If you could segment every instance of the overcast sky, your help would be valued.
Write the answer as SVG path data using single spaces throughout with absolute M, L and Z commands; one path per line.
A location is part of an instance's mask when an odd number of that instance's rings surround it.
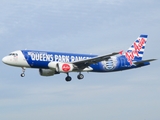
M 23 49 L 47 50 L 52 51 L 97 54 L 101 55 L 128 49 L 136 38 L 141 34 L 149 34 L 145 51 L 144 58 L 145 59 L 155 58 L 160 59 L 159 55 L 160 49 L 159 45 L 160 27 L 160 0 L 78 0 L 26 0 L 0 0 L 0 49 L 1 47 L 0 58 L 1 58 L 13 51 Z M 52 77 L 41 77 L 39 74 L 37 69 L 26 69 L 26 75 L 23 79 L 20 76 L 22 69 L 8 66 L 0 62 L 0 119 L 3 120 L 75 120 L 160 120 L 160 80 L 159 71 L 160 65 L 158 59 L 149 66 L 137 69 L 126 71 L 111 73 L 84 73 L 85 77 L 84 79 L 80 81 L 76 79 L 77 73 L 70 73 L 73 79 L 70 83 L 64 80 L 66 76 L 65 74 L 56 75 Z

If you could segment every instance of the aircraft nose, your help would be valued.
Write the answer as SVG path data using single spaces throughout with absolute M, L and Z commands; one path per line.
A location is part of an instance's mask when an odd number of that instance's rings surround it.
M 6 64 L 7 62 L 7 57 L 3 57 L 2 62 Z

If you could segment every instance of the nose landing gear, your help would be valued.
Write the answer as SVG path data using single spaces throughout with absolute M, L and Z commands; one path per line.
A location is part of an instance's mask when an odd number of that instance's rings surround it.
M 22 70 L 21 77 L 24 77 L 25 75 L 25 67 L 22 67 Z

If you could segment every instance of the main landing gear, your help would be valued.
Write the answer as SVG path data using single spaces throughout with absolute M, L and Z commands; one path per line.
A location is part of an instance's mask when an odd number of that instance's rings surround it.
M 21 77 L 24 77 L 25 75 L 25 67 L 22 67 L 22 70 Z
M 78 76 L 77 74 L 77 78 L 80 80 L 84 78 L 84 75 L 80 73 L 79 74 Z
M 69 73 L 67 73 L 67 77 L 64 79 L 68 82 L 72 80 L 72 79 L 69 75 Z
M 68 82 L 72 80 L 72 79 L 69 75 L 69 73 L 67 73 L 67 77 L 64 79 Z M 84 78 L 84 75 L 80 73 L 77 75 L 78 80 L 79 79 L 80 80 Z

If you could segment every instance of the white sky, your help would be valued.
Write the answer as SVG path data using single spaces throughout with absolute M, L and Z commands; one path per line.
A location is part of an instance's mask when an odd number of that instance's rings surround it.
M 144 59 L 156 58 L 159 59 L 159 54 L 160 49 L 159 45 L 160 17 L 160 1 L 156 0 L 80 0 L 82 1 L 68 0 L 63 1 L 57 0 L 13 0 L 0 0 L 0 46 L 1 50 L 0 55 L 1 59 L 12 51 L 22 49 L 29 49 L 81 53 L 90 53 L 103 55 L 109 53 L 122 50 L 126 50 L 140 34 L 148 34 L 149 36 L 144 56 Z M 5 65 L 1 62 L 0 73 L 0 119 L 5 120 L 45 120 L 43 119 L 52 120 L 90 120 L 104 119 L 113 120 L 159 120 L 160 118 L 160 95 L 160 82 L 159 71 L 160 65 L 158 59 L 149 66 L 133 70 L 111 73 L 106 73 L 102 74 L 98 73 L 84 73 L 85 77 L 82 81 L 76 80 L 77 73 L 71 73 L 73 80 L 67 84 L 64 79 L 66 75 L 62 74 L 51 77 L 41 77 L 36 69 L 27 69 L 25 78 L 20 78 L 21 69 L 12 67 Z

